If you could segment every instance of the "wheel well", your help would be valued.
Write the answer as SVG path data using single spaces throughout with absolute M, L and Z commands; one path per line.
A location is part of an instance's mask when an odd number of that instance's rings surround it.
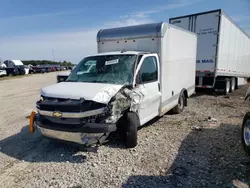
M 125 119 L 126 121 L 125 117 L 126 119 L 126 114 L 129 112 L 131 112 L 135 114 L 136 114 L 136 115 L 138 119 L 140 125 L 140 121 L 139 114 L 135 112 L 130 110 L 130 108 L 129 108 L 124 111 L 122 116 L 118 119 L 116 125 L 117 123 L 117 128 L 122 126 L 126 126 L 126 124 Z

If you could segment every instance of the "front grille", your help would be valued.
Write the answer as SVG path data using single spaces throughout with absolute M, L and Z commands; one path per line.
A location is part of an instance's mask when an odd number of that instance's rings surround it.
M 81 124 L 81 119 L 77 119 L 69 118 L 63 120 L 62 118 L 57 118 L 41 116 L 41 114 L 38 121 L 44 125 L 48 125 L 53 127 L 56 128 L 61 128 L 70 129 L 79 128 L 83 126 L 84 124 L 84 120 Z
M 45 98 L 43 101 L 39 102 L 37 102 L 37 106 L 38 106 L 40 110 L 49 111 L 71 112 L 82 112 L 102 108 L 106 106 L 105 104 L 98 103 L 93 101 L 81 100 L 64 99 L 60 98 Z
M 57 99 L 53 99 L 51 100 L 45 99 L 44 101 L 39 104 L 40 108 L 40 110 L 48 111 L 52 111 L 69 112 L 80 112 L 81 106 L 80 108 L 80 103 L 77 101 L 73 101 L 68 99 L 66 100 L 61 101 Z
M 51 122 L 61 124 L 71 124 L 75 125 L 78 124 L 82 124 L 80 123 L 85 121 L 84 120 L 79 118 L 60 118 L 47 116 L 43 116 L 44 118 L 45 119 Z

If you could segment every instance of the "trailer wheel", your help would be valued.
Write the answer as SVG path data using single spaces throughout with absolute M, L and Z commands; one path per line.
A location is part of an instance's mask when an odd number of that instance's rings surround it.
M 178 114 L 180 114 L 184 109 L 186 98 L 183 92 L 182 91 L 179 97 L 178 105 L 173 108 L 173 113 Z
M 224 91 L 224 95 L 228 95 L 230 91 L 230 80 L 228 79 L 225 80 Z
M 125 142 L 126 148 L 134 148 L 137 144 L 137 131 L 139 124 L 139 119 L 137 114 L 133 112 L 127 112 L 125 116 Z
M 230 92 L 233 92 L 235 90 L 236 86 L 236 81 L 234 77 L 231 79 L 230 86 Z
M 247 112 L 244 117 L 242 125 L 241 134 L 241 138 L 243 147 L 246 153 L 250 156 L 250 112 Z

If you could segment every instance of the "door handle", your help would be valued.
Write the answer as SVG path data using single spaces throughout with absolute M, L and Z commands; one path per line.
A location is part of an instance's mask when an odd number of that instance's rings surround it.
M 160 83 L 158 83 L 158 89 L 160 92 Z

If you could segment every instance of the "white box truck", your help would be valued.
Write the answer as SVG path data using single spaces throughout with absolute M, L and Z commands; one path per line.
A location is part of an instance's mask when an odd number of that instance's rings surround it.
M 169 23 L 190 31 L 196 33 L 198 37 L 197 57 L 196 72 L 196 88 L 212 88 L 215 90 L 220 90 L 227 94 L 235 89 L 244 82 L 244 80 L 250 77 L 250 36 L 243 30 L 228 16 L 220 9 L 206 12 L 202 12 L 194 14 L 171 18 L 169 19 Z
M 84 145 L 90 145 L 103 142 L 110 133 L 118 129 L 122 130 L 125 140 L 126 147 L 135 147 L 137 144 L 137 128 L 158 116 L 162 116 L 167 112 L 171 110 L 176 113 L 180 113 L 187 104 L 187 98 L 191 96 L 195 90 L 195 73 L 197 42 L 197 35 L 166 23 L 152 23 L 148 24 L 108 29 L 100 30 L 97 35 L 97 40 L 98 54 L 89 56 L 82 59 L 72 71 L 66 81 L 58 83 L 42 88 L 41 93 L 41 99 L 36 103 L 37 111 L 32 112 L 30 119 L 30 131 L 33 132 L 37 129 L 46 137 L 72 142 Z

